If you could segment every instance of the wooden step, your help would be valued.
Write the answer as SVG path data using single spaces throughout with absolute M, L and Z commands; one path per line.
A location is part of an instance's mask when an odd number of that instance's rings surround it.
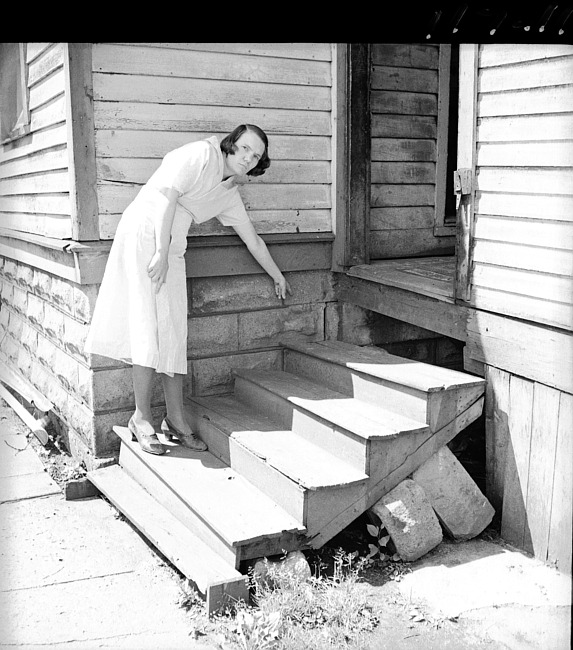
M 371 470 L 370 463 L 372 450 L 378 441 L 385 440 L 401 435 L 429 431 L 428 425 L 397 414 L 377 406 L 349 397 L 320 384 L 287 372 L 271 371 L 237 370 L 235 374 L 235 395 L 241 400 L 278 419 L 285 426 L 291 427 L 293 431 L 325 449 L 331 450 L 334 455 L 344 459 L 355 467 L 369 474 Z
M 88 472 L 88 478 L 149 540 L 162 553 L 188 578 L 193 581 L 199 591 L 206 596 L 208 610 L 210 614 L 224 606 L 228 599 L 248 601 L 249 595 L 247 578 L 226 562 L 207 545 L 170 513 L 118 465 L 108 467 Z
M 368 476 L 350 465 L 335 454 L 312 443 L 231 396 L 197 397 L 191 399 L 191 410 L 192 424 L 207 443 L 212 452 L 271 498 L 296 519 L 307 527 L 311 520 L 315 528 L 323 518 L 321 514 L 335 496 L 339 499 L 351 498 L 355 491 L 368 480 Z
M 124 427 L 113 427 L 122 440 L 119 460 L 121 467 L 170 512 L 224 559 L 238 569 L 242 560 L 276 554 L 301 548 L 304 543 L 306 531 L 304 527 L 267 496 L 210 452 L 195 452 L 173 443 L 165 443 L 167 450 L 165 454 L 158 456 L 143 452 L 137 442 L 132 442 L 130 432 Z
M 475 402 L 484 393 L 485 381 L 467 374 L 407 359 L 390 354 L 381 349 L 370 347 L 366 348 L 337 341 L 324 341 L 319 343 L 291 342 L 285 345 L 284 364 L 287 372 L 316 380 L 339 392 L 407 416 L 417 421 L 426 422 L 433 431 L 440 429 Z

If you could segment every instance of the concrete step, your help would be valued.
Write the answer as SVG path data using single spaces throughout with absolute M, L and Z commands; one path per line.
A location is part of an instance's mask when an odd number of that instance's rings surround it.
M 429 432 L 429 426 L 388 410 L 353 398 L 302 377 L 287 372 L 269 371 L 237 370 L 235 374 L 235 394 L 237 398 L 275 419 L 301 436 L 347 462 L 357 469 L 369 474 L 375 471 L 371 464 L 377 448 L 400 435 Z
M 195 452 L 174 443 L 165 443 L 166 454 L 158 456 L 143 452 L 137 442 L 132 442 L 130 432 L 124 427 L 113 427 L 122 440 L 119 461 L 121 467 L 175 517 L 228 563 L 238 569 L 243 560 L 300 549 L 304 543 L 306 531 L 304 527 L 266 495 L 210 452 Z
M 442 428 L 479 399 L 484 394 L 485 380 L 464 373 L 407 359 L 390 354 L 379 348 L 358 346 L 337 341 L 324 341 L 318 343 L 290 342 L 285 345 L 284 356 L 284 371 L 316 381 L 344 394 L 428 424 L 433 432 Z
M 338 455 L 318 446 L 232 396 L 198 397 L 190 399 L 192 424 L 215 455 L 268 496 L 307 528 L 307 536 L 320 526 L 334 499 L 343 503 L 365 485 L 369 476 L 352 466 Z
M 249 594 L 247 578 L 236 570 L 232 565 L 225 561 L 206 544 L 167 510 L 118 465 L 115 465 L 88 472 L 88 478 L 148 539 L 161 552 L 188 578 L 194 582 L 200 592 L 206 596 L 208 610 L 210 614 L 224 606 L 228 599 L 248 601 Z

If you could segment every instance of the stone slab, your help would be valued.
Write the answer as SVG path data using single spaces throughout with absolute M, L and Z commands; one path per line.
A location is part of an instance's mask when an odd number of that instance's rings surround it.
M 21 435 L 5 435 L 0 438 L 0 478 L 43 472 L 44 468 L 42 463 L 37 454 L 25 436 Z
M 472 539 L 482 532 L 491 522 L 495 513 L 494 509 L 468 473 L 447 446 L 443 446 L 438 452 L 431 457 L 412 474 L 412 479 L 422 487 L 444 528 L 450 536 L 457 540 L 463 540 Z
M 422 488 L 416 483 L 410 479 L 406 479 L 380 499 L 370 510 L 378 516 L 394 543 L 397 551 L 403 560 L 410 562 L 418 559 L 440 544 L 442 540 L 442 529 L 431 505 Z
M 145 541 L 136 533 L 128 523 L 118 518 L 115 510 L 104 499 L 93 499 L 82 501 L 66 501 L 61 493 L 55 496 L 0 505 L 0 565 L 2 569 L 0 584 L 1 590 L 31 589 L 52 584 L 133 571 L 150 566 L 156 562 L 156 557 Z

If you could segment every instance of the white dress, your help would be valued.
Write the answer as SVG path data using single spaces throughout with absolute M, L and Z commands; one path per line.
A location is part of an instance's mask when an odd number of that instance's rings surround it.
M 201 223 L 215 217 L 224 225 L 232 226 L 246 223 L 249 219 L 233 178 L 223 181 L 224 159 L 216 136 L 185 145 L 167 154 L 159 167 L 122 215 L 110 252 L 85 345 L 86 351 L 130 363 L 153 368 L 168 375 L 187 373 L 187 292 L 184 254 L 187 246 L 187 233 L 192 222 Z M 155 252 L 155 220 L 168 202 L 159 188 L 174 188 L 179 192 L 173 222 L 169 252 L 169 268 L 166 281 L 157 293 L 146 268 Z

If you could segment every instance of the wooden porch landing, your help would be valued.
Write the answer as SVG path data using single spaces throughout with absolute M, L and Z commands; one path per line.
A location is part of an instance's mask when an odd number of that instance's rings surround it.
M 455 256 L 438 257 L 412 258 L 387 260 L 375 260 L 367 265 L 354 266 L 348 270 L 347 275 L 360 278 L 384 285 L 400 288 L 437 299 L 444 302 L 454 303 Z

